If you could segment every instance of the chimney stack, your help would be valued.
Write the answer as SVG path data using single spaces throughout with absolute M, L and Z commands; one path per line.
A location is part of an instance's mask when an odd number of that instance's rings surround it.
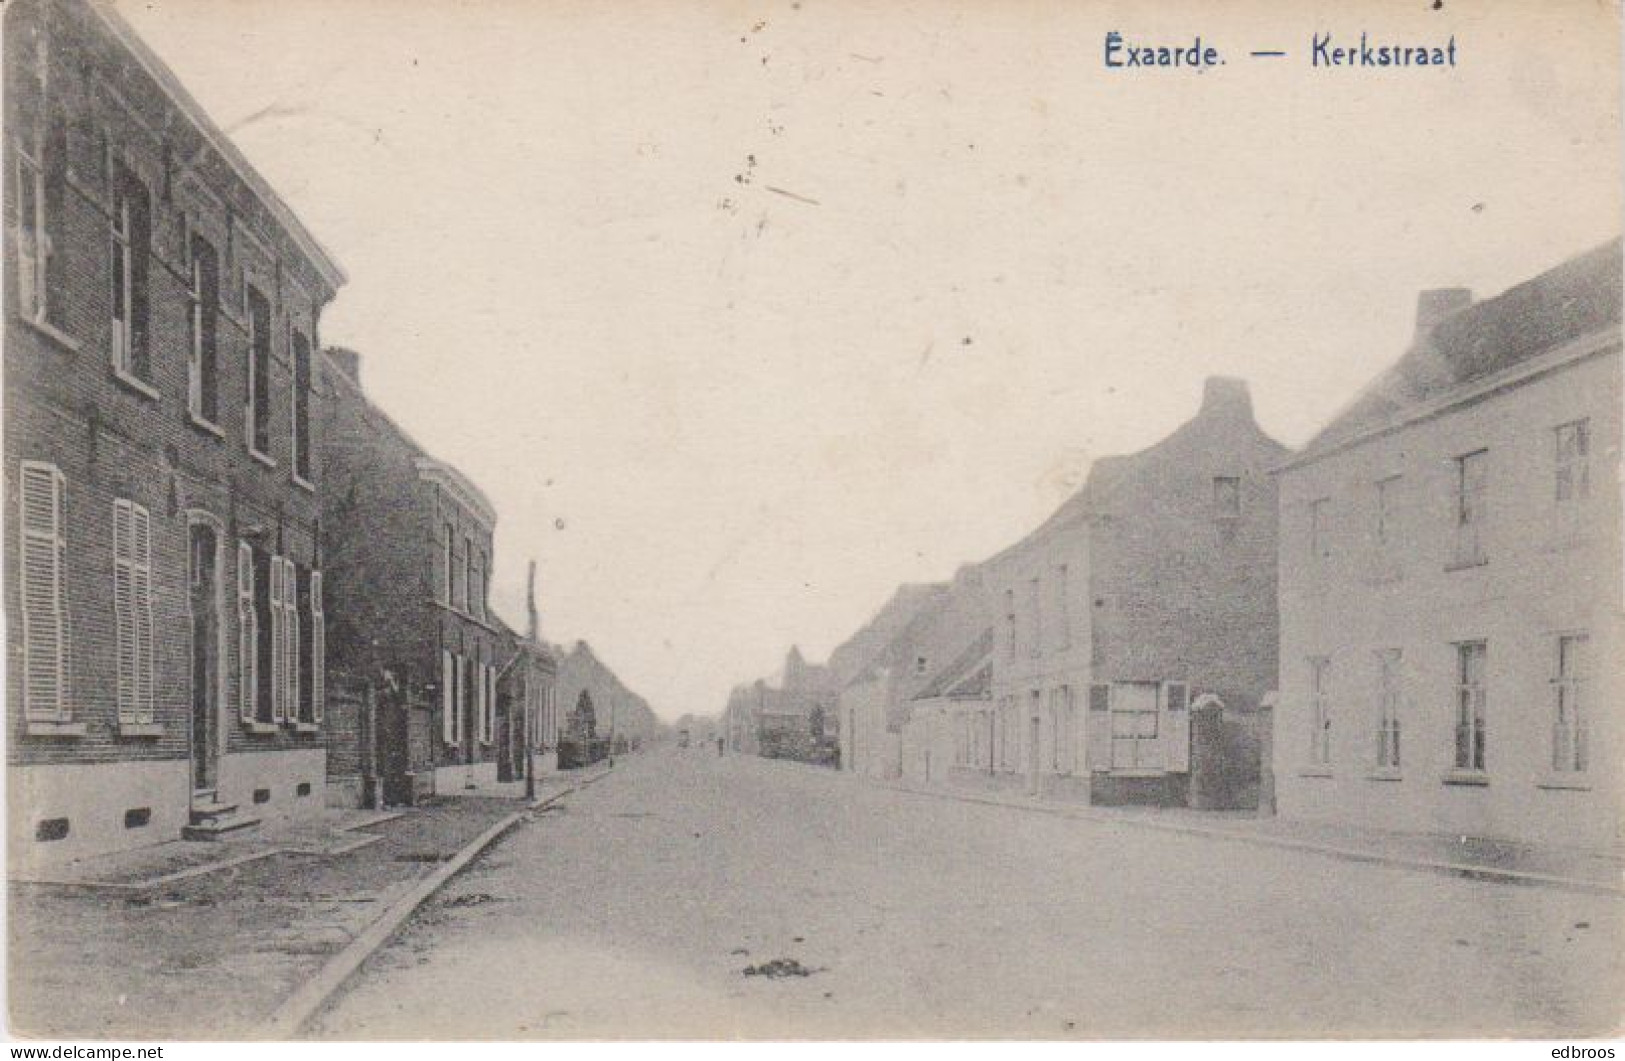
M 362 384 L 359 377 L 360 365 L 360 355 L 356 351 L 341 347 L 329 347 L 326 352 L 329 358 L 347 378 L 358 387 Z
M 1199 415 L 1222 413 L 1252 419 L 1253 413 L 1249 389 L 1246 381 L 1234 377 L 1212 376 L 1205 380 L 1203 401 Z
M 1415 327 L 1415 339 L 1422 339 L 1442 320 L 1470 306 L 1473 300 L 1471 289 L 1453 287 L 1423 290 L 1418 297 Z

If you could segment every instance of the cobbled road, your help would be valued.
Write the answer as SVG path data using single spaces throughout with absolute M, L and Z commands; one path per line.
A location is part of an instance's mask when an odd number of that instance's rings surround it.
M 1112 823 L 1099 823 L 899 792 L 815 767 L 716 754 L 712 748 L 656 750 L 620 761 L 611 775 L 515 831 L 450 886 L 364 968 L 320 1018 L 313 1033 L 330 1038 L 817 1038 L 1568 1037 L 1616 1031 L 1625 994 L 1625 903 L 1616 898 L 1476 881 Z

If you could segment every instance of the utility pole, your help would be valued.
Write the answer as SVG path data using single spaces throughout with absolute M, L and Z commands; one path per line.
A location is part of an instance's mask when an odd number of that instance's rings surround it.
M 535 745 L 538 738 L 538 689 L 533 686 L 537 668 L 531 666 L 525 678 L 526 701 L 525 724 L 526 774 L 526 800 L 534 801 L 536 794 L 535 761 Z M 532 653 L 539 652 L 539 621 L 535 598 L 535 586 L 536 564 L 532 558 L 528 566 L 527 589 L 527 651 Z

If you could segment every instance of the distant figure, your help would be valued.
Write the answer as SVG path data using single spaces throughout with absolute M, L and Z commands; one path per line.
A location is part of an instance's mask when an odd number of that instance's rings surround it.
M 717 752 L 720 758 L 724 753 L 725 739 L 719 736 L 716 740 Z

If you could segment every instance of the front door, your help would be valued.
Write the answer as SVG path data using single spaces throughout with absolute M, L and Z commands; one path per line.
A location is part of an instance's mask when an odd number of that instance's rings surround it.
M 1115 684 L 1111 698 L 1111 769 L 1132 771 L 1159 770 L 1163 767 L 1158 741 L 1159 704 L 1158 697 L 1159 686 L 1155 683 L 1131 682 Z
M 192 696 L 191 729 L 191 766 L 193 791 L 215 788 L 217 774 L 220 644 L 218 536 L 210 525 L 193 522 L 189 534 L 189 593 L 192 624 L 191 682 Z

